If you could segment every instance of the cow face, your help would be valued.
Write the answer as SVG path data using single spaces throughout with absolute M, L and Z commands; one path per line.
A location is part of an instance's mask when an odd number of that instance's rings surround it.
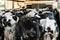
M 56 27 L 57 27 L 55 24 L 56 22 L 54 18 L 53 12 L 48 11 L 44 11 L 43 13 L 42 11 L 41 19 L 42 17 L 45 18 L 40 20 L 41 26 L 44 26 L 45 28 L 46 31 L 48 27 L 50 27 L 52 29 L 50 30 L 56 31 Z M 51 24 L 52 24 L 52 25 L 51 26 Z
M 11 26 L 11 25 L 15 24 L 18 20 L 18 19 L 14 14 L 13 16 L 11 12 L 7 12 L 9 13 L 5 13 L 4 16 L 6 17 L 7 25 Z
M 17 17 L 15 16 L 10 16 L 7 20 L 8 24 L 10 25 L 14 25 L 17 21 Z

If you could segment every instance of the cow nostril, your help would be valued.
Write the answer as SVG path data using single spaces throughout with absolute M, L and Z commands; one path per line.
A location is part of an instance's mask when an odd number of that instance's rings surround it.
M 49 27 L 46 29 L 49 31 L 51 31 L 51 28 Z

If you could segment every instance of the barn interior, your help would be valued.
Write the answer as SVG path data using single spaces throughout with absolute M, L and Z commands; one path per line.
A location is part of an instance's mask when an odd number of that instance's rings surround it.
M 0 0 L 0 40 L 60 40 L 60 0 Z M 47 31 L 45 30 L 45 26 L 47 27 L 48 25 L 51 26 L 55 26 L 57 27 L 51 27 L 52 30 L 50 30 L 49 26 L 47 30 L 49 31 Z M 47 21 L 44 26 L 44 28 L 40 26 L 43 26 L 43 24 L 45 21 L 44 22 L 44 17 L 47 17 L 46 19 Z M 52 13 L 51 16 L 48 14 L 44 14 L 45 12 L 46 11 L 47 11 L 46 13 Z M 42 24 L 38 23 L 41 21 L 38 21 L 42 19 L 43 17 Z M 53 17 L 51 19 L 55 21 L 52 21 L 48 18 L 50 17 Z M 34 14 L 34 9 L 35 11 L 36 14 Z M 43 14 L 39 14 L 39 12 L 42 13 L 43 13 Z M 35 23 L 32 23 L 32 19 L 33 21 Z M 48 17 L 47 15 L 48 15 L 50 16 Z M 39 17 L 42 16 L 42 18 Z M 56 23 L 53 22 L 57 21 L 56 22 Z M 33 28 L 30 27 L 31 25 L 32 27 Z M 26 27 L 26 29 L 23 28 Z M 48 11 L 46 10 L 49 10 L 50 11 Z M 38 27 L 39 24 L 39 29 Z M 11 14 L 12 12 L 12 16 Z M 24 22 L 26 21 L 26 23 Z M 50 21 L 50 25 L 49 23 Z M 36 25 L 36 29 L 35 27 Z M 50 33 L 51 31 L 51 35 Z M 25 26 L 24 24 L 25 23 Z M 19 26 L 21 27 L 18 27 Z M 54 29 L 55 28 L 55 31 Z M 19 36 L 16 36 L 17 35 Z

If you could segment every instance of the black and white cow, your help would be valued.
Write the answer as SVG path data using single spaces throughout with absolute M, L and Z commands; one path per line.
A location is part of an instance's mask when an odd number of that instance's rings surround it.
M 47 11 L 46 11 L 42 12 L 42 13 L 44 17 L 45 18 L 40 20 L 40 25 L 44 28 L 42 29 L 48 32 L 47 28 L 48 28 L 52 29 L 50 30 L 53 31 L 52 35 L 53 33 L 53 37 L 52 40 L 56 40 L 56 38 L 57 38 L 59 33 L 59 29 L 55 19 L 54 18 L 53 12 Z M 46 39 L 44 40 L 49 40 L 47 39 Z M 47 34 L 46 33 L 46 35 L 47 35 Z M 46 36 L 45 35 L 45 37 L 46 37 Z
M 14 15 L 13 16 L 11 12 L 7 12 L 4 14 L 3 15 L 5 18 L 3 22 L 3 23 L 5 26 L 4 35 L 4 39 L 7 40 L 15 40 L 12 38 L 14 38 L 15 26 L 19 19 L 19 18 Z

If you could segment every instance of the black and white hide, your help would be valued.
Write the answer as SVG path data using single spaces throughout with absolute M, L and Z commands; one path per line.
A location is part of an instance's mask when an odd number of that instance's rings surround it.
M 35 9 L 33 9 L 28 13 L 25 15 L 29 17 L 34 17 L 35 14 L 39 12 Z
M 43 31 L 45 31 L 44 38 L 44 40 L 56 40 L 56 38 L 57 38 L 59 33 L 59 29 L 55 19 L 54 18 L 53 12 L 48 11 L 44 11 L 43 13 L 42 11 L 42 15 L 45 17 L 40 20 L 40 24 L 43 28 Z M 48 36 L 53 36 L 53 38 L 52 39 Z M 47 37 L 49 38 L 46 38 Z
M 5 26 L 4 36 L 4 40 L 14 40 L 15 32 L 15 26 L 19 19 L 19 18 L 14 15 L 13 16 L 11 12 L 8 12 L 3 15 L 5 17 L 4 24 L 6 27 Z

